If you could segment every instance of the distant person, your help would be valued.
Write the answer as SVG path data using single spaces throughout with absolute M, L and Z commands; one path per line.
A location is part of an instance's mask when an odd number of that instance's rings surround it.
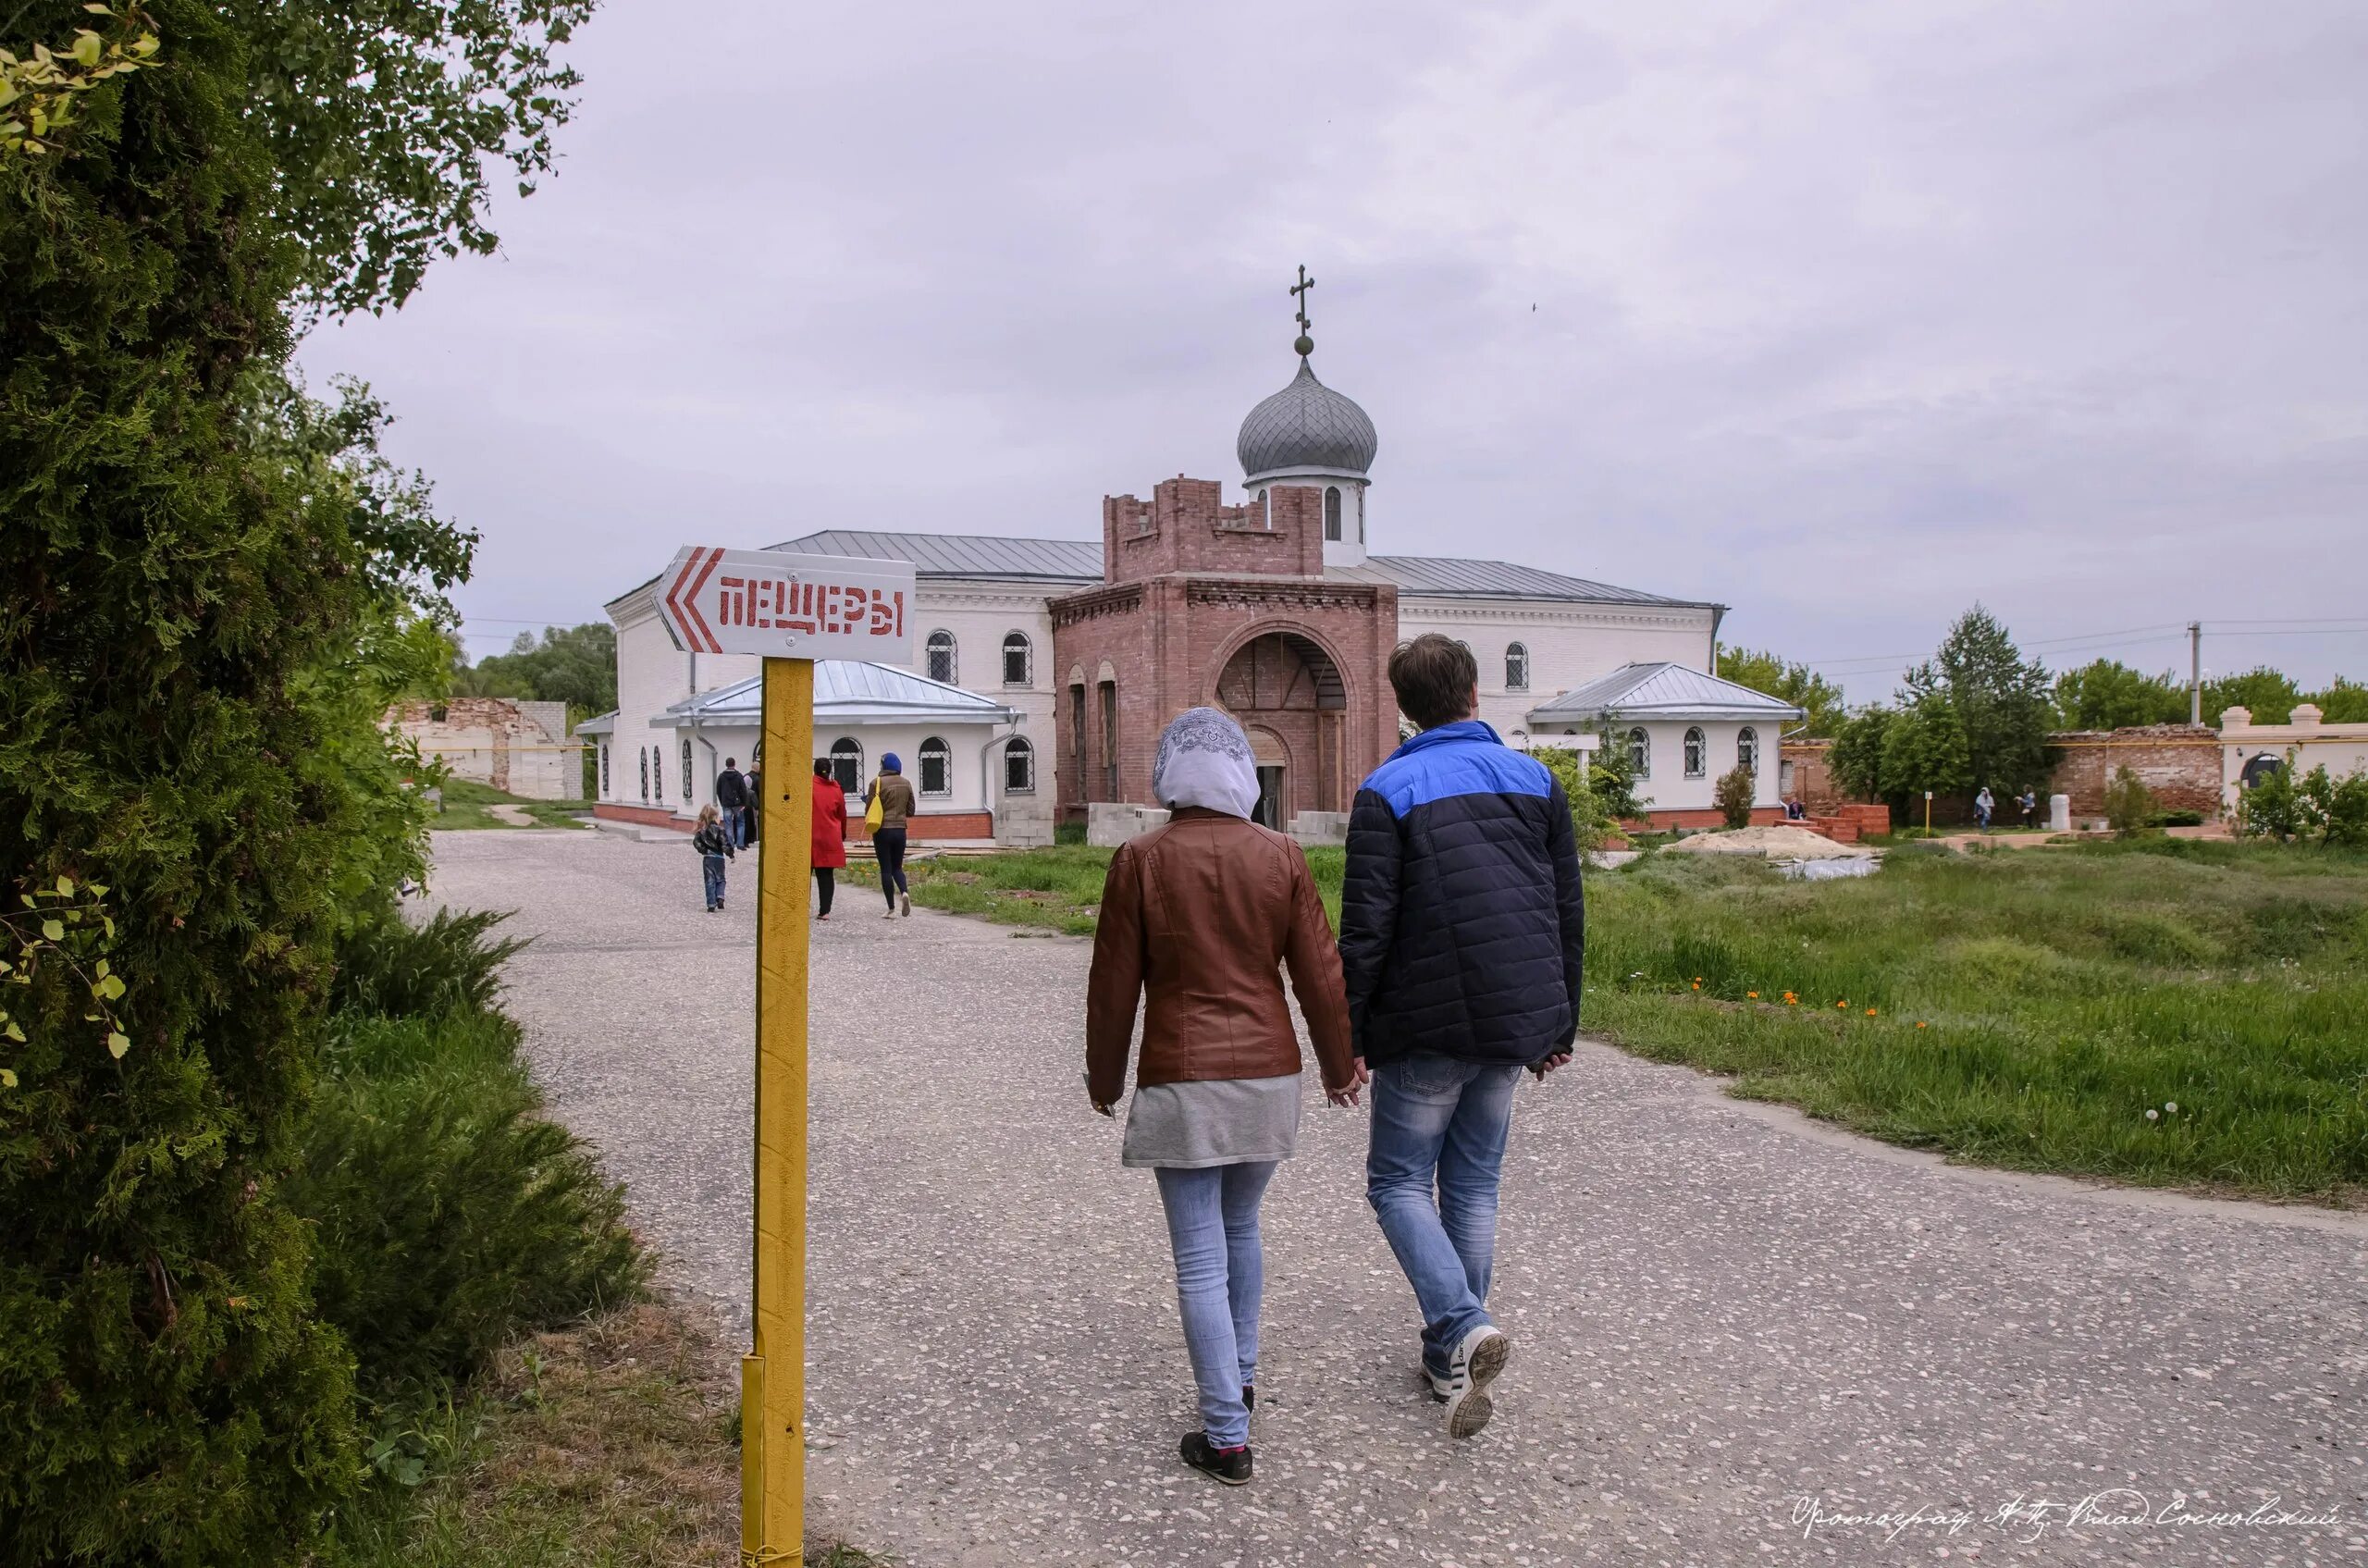
M 1524 1068 L 1540 1080 L 1571 1059 L 1581 994 L 1584 907 L 1571 804 L 1554 776 L 1477 719 L 1477 666 L 1469 648 L 1434 633 L 1400 647 L 1387 667 L 1400 710 L 1423 729 L 1362 783 L 1349 822 L 1339 941 L 1359 1076 L 1369 1067 L 1374 1086 L 1366 1195 L 1419 1303 L 1421 1369 L 1445 1407 L 1448 1435 L 1464 1438 L 1486 1427 L 1494 1411 L 1488 1386 L 1506 1365 L 1511 1343 L 1487 1313 L 1501 1170 L 1516 1084 Z
M 819 889 L 819 920 L 829 920 L 832 909 L 835 871 L 846 864 L 845 835 L 847 823 L 845 789 L 835 782 L 829 759 L 816 759 L 813 767 L 811 843 L 811 867 Z
M 747 779 L 737 771 L 735 759 L 726 758 L 723 770 L 715 780 L 714 796 L 724 829 L 735 847 L 745 847 L 748 842 L 746 824 L 751 798 Z
M 1788 821 L 1805 821 L 1807 816 L 1805 803 L 1796 796 L 1785 802 L 1785 814 Z
M 1976 796 L 1974 803 L 1978 824 L 1981 832 L 1988 833 L 1991 829 L 1994 807 L 1994 798 L 1986 784 Z
M 720 912 L 724 907 L 726 883 L 726 863 L 734 852 L 730 835 L 722 826 L 718 807 L 706 805 L 699 809 L 697 827 L 692 839 L 692 846 L 702 858 L 707 912 Z
M 1352 1105 L 1358 1096 L 1338 952 L 1305 858 L 1294 842 L 1249 820 L 1260 796 L 1252 750 L 1239 724 L 1213 708 L 1193 708 L 1178 718 L 1162 736 L 1152 775 L 1154 797 L 1173 812 L 1168 823 L 1121 845 L 1111 862 L 1102 900 L 1087 999 L 1087 1086 L 1093 1109 L 1109 1117 L 1123 1095 L 1139 999 L 1143 999 L 1142 1040 L 1122 1147 L 1124 1166 L 1153 1168 L 1171 1241 L 1183 1331 L 1199 1396 L 1202 1427 L 1181 1438 L 1183 1462 L 1229 1486 L 1252 1479 L 1249 1423 L 1254 1402 L 1263 1280 L 1259 1204 L 1278 1163 L 1293 1154 L 1300 1117 L 1301 1058 L 1277 968 L 1288 967 L 1329 1099 Z
M 2021 816 L 2021 825 L 2027 829 L 2036 826 L 2038 800 L 2034 790 L 2028 787 L 2018 797 L 2017 802 Z
M 744 846 L 759 843 L 762 819 L 760 773 L 754 764 L 745 774 L 748 803 L 744 824 Z
M 900 758 L 891 751 L 882 755 L 879 775 L 865 793 L 867 809 L 876 799 L 881 809 L 881 821 L 871 834 L 880 871 L 882 888 L 887 903 L 887 917 L 909 916 L 911 905 L 904 865 L 909 821 L 915 810 L 915 794 L 910 784 L 902 776 Z

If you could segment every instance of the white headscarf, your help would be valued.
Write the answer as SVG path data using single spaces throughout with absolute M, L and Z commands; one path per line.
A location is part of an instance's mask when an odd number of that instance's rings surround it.
M 1248 819 L 1255 809 L 1260 794 L 1253 756 L 1247 737 L 1235 721 L 1217 710 L 1198 706 L 1182 713 L 1167 727 L 1161 739 L 1153 772 L 1153 793 L 1159 803 L 1169 808 L 1202 808 Z

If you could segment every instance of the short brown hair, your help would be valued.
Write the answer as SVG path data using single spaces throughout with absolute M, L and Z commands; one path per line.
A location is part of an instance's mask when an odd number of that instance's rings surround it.
M 1477 677 L 1476 659 L 1468 648 L 1440 634 L 1424 634 L 1395 649 L 1387 670 L 1400 710 L 1420 727 L 1426 730 L 1471 717 Z

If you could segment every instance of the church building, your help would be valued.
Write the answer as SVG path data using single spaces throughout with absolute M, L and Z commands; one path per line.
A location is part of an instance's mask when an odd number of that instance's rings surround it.
M 1137 495 L 1104 498 L 1098 539 L 1019 538 L 842 528 L 805 534 L 771 548 L 787 551 L 911 562 L 918 579 L 913 660 L 897 716 L 818 708 L 815 747 L 850 778 L 869 778 L 883 750 L 898 750 L 920 797 L 914 838 L 1048 842 L 1056 822 L 1083 821 L 1097 803 L 1150 805 L 1150 768 L 1163 726 L 1190 705 L 1219 705 L 1240 720 L 1258 755 L 1262 821 L 1284 830 L 1307 814 L 1346 812 L 1359 781 L 1398 744 L 1404 727 L 1385 676 L 1388 657 L 1400 641 L 1436 631 L 1465 643 L 1480 665 L 1481 715 L 1514 746 L 1594 744 L 1555 701 L 1635 664 L 1711 673 L 1722 606 L 1627 588 L 1561 571 L 1485 559 L 1374 550 L 1376 542 L 1454 537 L 1464 526 L 1457 517 L 1395 518 L 1371 503 L 1378 436 L 1364 409 L 1317 378 L 1303 306 L 1293 378 L 1250 411 L 1239 431 L 1240 499 L 1226 500 L 1220 481 L 1177 476 Z M 620 709 L 580 728 L 601 750 L 599 815 L 684 826 L 710 797 L 721 754 L 693 722 L 751 706 L 739 690 L 722 705 L 709 698 L 758 674 L 756 658 L 690 654 L 672 646 L 646 583 L 607 604 L 618 632 Z M 1766 758 L 1760 794 L 1774 807 L 1773 734 L 1745 756 L 1700 757 L 1710 775 Z M 848 673 L 817 688 L 877 692 L 886 684 Z

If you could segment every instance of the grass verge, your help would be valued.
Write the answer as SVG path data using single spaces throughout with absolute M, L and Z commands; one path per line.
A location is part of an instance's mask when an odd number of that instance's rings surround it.
M 426 1419 L 446 1461 L 422 1485 L 406 1491 L 382 1490 L 345 1526 L 339 1547 L 320 1568 L 679 1568 L 737 1562 L 739 1454 L 732 1431 L 737 1394 L 718 1370 L 731 1364 L 697 1320 L 660 1300 L 637 1304 L 567 1328 L 533 1335 L 501 1352 L 463 1403 L 444 1405 Z M 805 1561 L 813 1568 L 882 1568 L 882 1561 L 845 1546 L 808 1538 Z
M 1657 855 L 1589 878 L 1585 1028 L 1636 1054 L 1732 1076 L 1736 1095 L 1782 1102 L 1884 1140 L 1986 1165 L 2344 1206 L 2368 1204 L 2368 855 L 2295 846 L 2154 838 L 2073 843 L 2043 855 L 1902 846 L 1873 878 L 1787 883 L 1761 862 Z M 913 877 L 916 902 L 1005 921 L 1088 933 L 1109 853 L 1078 846 L 943 862 Z M 1342 852 L 1315 849 L 1308 858 L 1337 923 Z
M 495 804 L 518 808 L 532 819 L 531 827 L 576 829 L 586 827 L 590 802 L 539 800 L 518 796 L 475 781 L 452 779 L 442 785 L 444 809 L 431 824 L 438 832 L 487 829 L 515 829 L 522 824 L 503 820 L 487 809 Z

